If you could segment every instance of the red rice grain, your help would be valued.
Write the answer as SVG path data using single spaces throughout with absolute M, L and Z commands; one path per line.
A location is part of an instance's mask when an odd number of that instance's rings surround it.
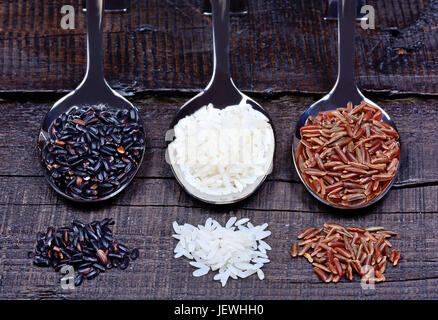
M 295 158 L 299 172 L 308 187 L 321 198 L 328 202 L 339 206 L 352 207 L 366 204 L 377 198 L 389 187 L 397 172 L 400 159 L 400 150 L 399 137 L 394 128 L 382 121 L 382 113 L 375 107 L 363 101 L 360 105 L 350 108 L 351 102 L 344 108 L 320 113 L 315 117 L 309 117 L 306 125 L 301 128 L 301 139 L 295 151 Z
M 303 248 L 298 251 L 296 242 L 292 244 L 291 251 L 291 257 L 304 256 L 313 266 L 314 271 L 323 282 L 338 282 L 345 276 L 348 280 L 352 281 L 355 272 L 367 283 L 375 283 L 382 282 L 386 280 L 384 273 L 386 269 L 388 259 L 395 267 L 399 263 L 401 256 L 401 250 L 388 250 L 393 245 L 387 240 L 397 233 L 386 230 L 382 227 L 370 227 L 365 229 L 357 227 L 345 227 L 341 225 L 333 223 L 325 223 L 323 228 L 309 228 L 303 231 L 298 237 L 300 239 L 305 239 L 298 244 Z

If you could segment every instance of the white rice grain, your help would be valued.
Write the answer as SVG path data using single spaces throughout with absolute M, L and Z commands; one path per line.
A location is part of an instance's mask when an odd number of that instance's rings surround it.
M 209 217 L 204 224 L 197 227 L 189 224 L 179 225 L 175 222 L 172 225 L 175 232 L 173 236 L 178 242 L 174 250 L 175 258 L 179 258 L 183 256 L 191 260 L 190 265 L 197 268 L 193 273 L 193 277 L 199 277 L 204 275 L 210 271 L 219 271 L 213 279 L 221 282 L 222 286 L 225 286 L 229 279 L 245 278 L 257 273 L 259 279 L 264 280 L 264 274 L 261 269 L 265 264 L 270 262 L 265 250 L 271 250 L 271 247 L 263 240 L 272 233 L 269 231 L 264 231 L 268 226 L 266 223 L 260 226 L 253 226 L 247 217 L 239 220 L 235 217 L 231 217 L 224 226 Z
M 275 144 L 274 133 L 268 118 L 260 112 L 255 109 L 243 98 L 240 104 L 219 109 L 210 104 L 202 107 L 194 113 L 181 119 L 174 127 L 174 140 L 168 145 L 168 154 L 170 162 L 183 182 L 191 191 L 203 197 L 207 196 L 230 200 L 240 198 L 245 191 L 251 190 L 251 186 L 257 182 L 262 180 L 269 171 L 273 159 Z

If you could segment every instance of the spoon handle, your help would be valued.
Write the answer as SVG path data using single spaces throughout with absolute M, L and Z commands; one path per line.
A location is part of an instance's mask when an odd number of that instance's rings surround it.
M 355 36 L 357 0 L 339 0 L 338 3 L 338 78 L 333 94 L 335 99 L 338 94 L 340 99 L 341 96 L 349 96 L 349 100 L 355 103 L 359 103 L 362 98 L 355 81 Z M 344 104 L 344 100 L 339 102 Z M 345 101 L 346 104 L 349 101 Z
M 99 83 L 104 83 L 103 50 L 103 15 L 105 0 L 87 0 L 86 3 L 87 9 L 86 13 L 87 25 L 87 65 L 86 80 L 95 84 Z
M 230 31 L 229 30 L 229 20 L 230 0 L 211 0 L 212 10 L 213 29 L 214 51 L 214 64 L 213 79 L 221 79 L 223 80 L 231 78 L 229 56 L 230 49 L 229 38 Z

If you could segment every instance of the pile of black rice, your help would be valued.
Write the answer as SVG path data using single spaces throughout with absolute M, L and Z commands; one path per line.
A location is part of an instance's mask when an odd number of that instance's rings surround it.
M 66 226 L 59 228 L 49 227 L 45 233 L 41 232 L 37 232 L 37 241 L 35 252 L 29 252 L 29 258 L 33 258 L 34 265 L 41 267 L 52 267 L 56 272 L 60 271 L 63 266 L 71 265 L 76 272 L 74 282 L 75 286 L 79 286 L 85 278 L 89 280 L 110 269 L 117 268 L 123 270 L 127 268 L 131 260 L 137 259 L 139 255 L 139 249 L 131 249 L 124 245 L 115 241 L 111 227 L 114 223 L 113 218 L 106 218 L 101 221 L 94 221 L 87 224 L 75 219 L 70 226 Z

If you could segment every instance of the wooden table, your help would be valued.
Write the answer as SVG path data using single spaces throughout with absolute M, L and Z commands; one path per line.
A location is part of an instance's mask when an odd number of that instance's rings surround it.
M 147 131 L 147 153 L 138 175 L 127 189 L 114 199 L 98 205 L 79 205 L 60 198 L 44 180 L 36 146 L 40 123 L 52 104 L 81 81 L 85 56 L 83 15 L 79 10 L 80 1 L 69 1 L 77 7 L 77 29 L 69 32 L 58 28 L 60 7 L 65 1 L 2 1 L 0 7 L 0 124 L 0 296 L 4 299 L 100 298 L 114 299 L 438 299 L 438 141 L 438 78 L 438 0 L 433 0 L 367 1 L 377 7 L 377 30 L 358 30 L 357 45 L 358 82 L 370 98 L 386 110 L 395 120 L 402 138 L 402 165 L 394 187 L 382 201 L 367 209 L 350 212 L 334 210 L 319 203 L 305 190 L 293 167 L 291 156 L 291 137 L 299 115 L 334 84 L 336 65 L 336 34 L 333 23 L 321 21 L 326 5 L 319 0 L 275 1 L 249 0 L 249 15 L 232 18 L 233 31 L 232 52 L 233 74 L 237 85 L 267 108 L 276 126 L 277 146 L 274 172 L 256 194 L 242 203 L 225 207 L 214 207 L 194 200 L 179 187 L 164 159 L 165 145 L 164 134 L 176 110 L 207 82 L 211 69 L 210 19 L 201 15 L 202 1 L 132 1 L 130 14 L 107 14 L 106 71 L 108 80 L 138 107 Z M 388 281 L 376 285 L 376 290 L 362 290 L 359 279 L 332 284 L 321 283 L 305 259 L 290 259 L 289 249 L 299 232 L 310 226 L 320 226 L 327 221 L 364 227 L 384 226 L 399 233 L 393 242 L 395 248 L 402 250 L 402 260 L 397 268 L 388 267 L 385 274 Z M 192 278 L 193 269 L 185 259 L 173 259 L 172 222 L 199 224 L 212 217 L 223 223 L 233 215 L 250 218 L 256 224 L 269 223 L 272 262 L 264 268 L 266 279 L 260 282 L 256 277 L 230 282 L 223 288 L 209 275 L 199 278 Z M 70 223 L 74 218 L 88 221 L 114 216 L 116 237 L 122 242 L 140 249 L 141 257 L 124 271 L 112 270 L 72 291 L 63 291 L 58 282 L 60 275 L 51 270 L 36 268 L 26 254 L 35 247 L 35 233 L 52 225 L 59 226 Z

